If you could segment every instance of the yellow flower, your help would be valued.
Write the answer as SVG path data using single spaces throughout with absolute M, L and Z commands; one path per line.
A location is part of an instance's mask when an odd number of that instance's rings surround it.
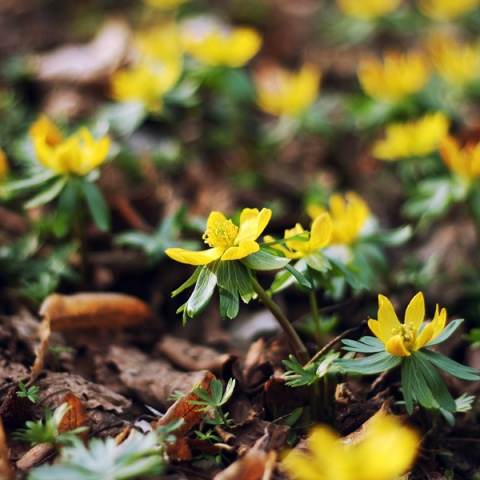
M 361 1 L 355 0 L 336 0 L 337 5 L 341 9 L 343 13 L 349 16 L 359 18 L 365 20 L 372 20 L 390 13 L 394 11 L 400 4 L 402 0 L 365 0 Z
M 366 221 L 370 216 L 370 209 L 364 200 L 359 196 L 353 192 L 347 192 L 344 199 L 343 195 L 333 194 L 329 200 L 329 211 L 332 222 L 332 233 L 330 241 L 331 245 L 338 244 L 351 245 L 356 241 L 365 225 Z M 315 218 L 327 210 L 319 205 L 307 205 L 307 212 L 311 218 Z
M 231 220 L 226 218 L 222 213 L 215 211 L 210 214 L 207 221 L 207 227 L 203 237 L 204 242 L 212 248 L 205 250 L 196 252 L 177 248 L 169 248 L 164 252 L 170 257 L 179 262 L 194 265 L 205 265 L 219 259 L 223 261 L 232 260 L 239 260 L 259 250 L 260 246 L 255 240 L 259 237 L 267 225 L 271 217 L 271 210 L 265 208 L 260 211 L 256 209 L 245 208 L 241 213 L 239 226 L 235 225 Z
M 304 112 L 307 108 L 313 104 L 319 93 L 319 85 L 321 78 L 321 72 L 315 66 L 306 64 L 297 72 L 291 72 L 280 67 L 271 65 L 262 67 L 255 72 L 254 78 L 257 94 L 256 102 L 263 111 L 275 116 L 296 116 Z
M 480 71 L 480 45 L 476 43 L 463 44 L 459 39 L 451 35 L 438 35 L 432 35 L 429 39 L 429 49 L 433 65 L 440 76 L 446 81 L 454 85 L 465 86 L 479 78 Z
M 298 222 L 295 227 L 291 229 L 285 230 L 284 238 L 286 241 L 284 246 L 276 244 L 275 248 L 280 248 L 287 258 L 294 259 L 298 259 L 317 252 L 321 249 L 328 245 L 331 237 L 332 227 L 332 222 L 328 213 L 321 213 L 312 223 L 311 232 L 305 231 Z M 265 241 L 269 242 L 275 239 L 270 236 L 266 236 Z M 303 237 L 307 240 L 300 240 L 299 237 Z M 296 237 L 295 239 L 287 240 L 292 237 Z
M 391 124 L 386 127 L 385 138 L 374 143 L 372 150 L 373 155 L 377 158 L 384 160 L 396 160 L 400 158 L 417 157 L 425 156 L 437 150 L 440 142 L 448 133 L 449 120 L 441 111 L 433 114 L 428 114 L 418 120 L 405 123 L 397 123 Z
M 9 170 L 9 167 L 7 159 L 5 154 L 3 150 L 0 147 L 0 181 L 4 180 L 6 177 Z
M 261 37 L 255 30 L 247 27 L 229 27 L 209 17 L 200 17 L 183 22 L 181 33 L 181 38 L 184 50 L 191 56 L 202 63 L 212 66 L 240 67 L 250 60 L 259 50 L 262 42 Z
M 45 115 L 41 115 L 37 121 L 30 126 L 29 133 L 32 139 L 35 151 L 39 161 L 47 168 L 60 175 L 67 175 L 71 174 L 83 176 L 103 163 L 107 156 L 110 145 L 110 141 L 108 137 L 103 137 L 96 142 L 91 133 L 86 128 L 82 128 L 75 134 L 65 139 L 59 130 Z
M 395 417 L 387 415 L 380 415 L 365 426 L 365 435 L 357 442 L 345 443 L 328 426 L 320 426 L 314 427 L 307 440 L 309 450 L 307 454 L 293 450 L 283 459 L 282 464 L 293 480 L 395 480 L 410 468 L 415 458 L 419 441 L 418 435 L 411 429 L 402 425 Z
M 374 57 L 366 57 L 361 60 L 358 67 L 357 72 L 360 84 L 365 93 L 373 98 L 390 103 L 395 103 L 421 90 L 427 81 L 429 76 L 429 69 L 426 59 L 421 53 L 413 51 L 403 54 L 391 51 L 384 54 L 383 63 L 378 59 Z
M 180 33 L 177 23 L 168 21 L 157 25 L 153 28 L 136 33 L 135 44 L 142 61 L 159 61 L 167 63 L 176 63 L 181 64 L 183 52 L 180 39 Z
M 425 316 L 425 304 L 422 292 L 418 292 L 412 299 L 406 309 L 404 323 L 400 323 L 393 307 L 388 298 L 382 295 L 378 296 L 379 301 L 378 320 L 372 318 L 368 322 L 368 326 L 374 334 L 386 347 L 386 351 L 391 354 L 397 356 L 410 356 L 412 351 L 418 350 L 437 337 L 443 330 L 445 326 L 447 313 L 444 307 L 440 312 L 437 304 L 433 320 L 421 329 Z
M 120 101 L 137 101 L 143 103 L 147 109 L 152 112 L 156 112 L 160 111 L 163 105 L 162 96 L 173 87 L 179 78 L 182 70 L 181 63 L 177 60 L 169 62 L 141 63 L 127 70 L 122 70 L 117 72 L 112 76 L 111 83 L 111 93 L 112 97 Z
M 183 4 L 188 2 L 190 0 L 144 0 L 145 3 L 151 6 L 158 8 L 162 10 L 172 10 Z
M 469 180 L 480 177 L 480 142 L 475 144 L 471 143 L 466 144 L 462 149 L 454 137 L 448 136 L 440 143 L 439 149 L 442 159 L 449 169 L 465 179 Z
M 475 9 L 480 4 L 480 0 L 418 0 L 418 6 L 423 14 L 435 20 L 451 20 L 463 15 Z

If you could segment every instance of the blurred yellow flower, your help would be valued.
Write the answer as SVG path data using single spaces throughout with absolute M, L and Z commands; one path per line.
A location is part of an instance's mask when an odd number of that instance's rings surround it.
M 381 342 L 385 344 L 385 350 L 389 353 L 396 356 L 410 356 L 412 351 L 419 350 L 431 341 L 438 337 L 445 327 L 447 314 L 444 307 L 440 312 L 437 304 L 434 319 L 421 329 L 423 323 L 425 318 L 425 302 L 422 292 L 418 292 L 412 299 L 406 309 L 404 323 L 400 323 L 396 314 L 393 306 L 387 297 L 380 295 L 378 297 L 379 306 L 378 315 L 378 320 L 372 318 L 368 322 L 368 326 L 374 334 Z
M 440 143 L 439 150 L 442 158 L 447 167 L 464 179 L 469 180 L 480 177 L 480 143 L 467 143 L 465 146 L 461 147 L 455 138 L 448 136 Z
M 336 0 L 336 3 L 343 13 L 349 16 L 367 20 L 372 20 L 390 13 L 394 11 L 400 4 L 402 0 L 361 0 L 363 1 L 355 0 Z
M 429 77 L 429 67 L 425 56 L 418 52 L 412 51 L 403 54 L 398 52 L 391 51 L 384 53 L 383 62 L 377 58 L 370 56 L 363 58 L 360 62 L 357 71 L 360 84 L 366 94 L 375 99 L 389 103 L 396 103 L 408 96 L 420 91 L 426 83 Z
M 176 23 L 169 21 L 156 25 L 152 28 L 138 32 L 135 37 L 135 45 L 142 61 L 149 61 L 174 62 L 182 63 L 183 48 L 181 44 L 179 27 Z
M 304 112 L 307 108 L 313 104 L 317 97 L 319 92 L 319 85 L 321 78 L 321 73 L 318 68 L 312 65 L 306 64 L 297 72 L 292 72 L 284 69 L 278 66 L 270 65 L 257 69 L 254 75 L 254 80 L 256 88 L 256 101 L 260 108 L 271 115 L 278 116 L 296 116 Z
M 96 142 L 89 130 L 85 128 L 81 128 L 77 133 L 65 139 L 59 130 L 45 115 L 41 115 L 35 123 L 31 125 L 29 132 L 39 162 L 47 168 L 60 175 L 85 175 L 103 163 L 107 157 L 110 146 L 110 141 L 108 137 L 103 137 Z
M 245 27 L 232 27 L 225 25 L 210 17 L 199 17 L 183 22 L 181 30 L 181 38 L 184 50 L 192 57 L 202 63 L 212 66 L 225 66 L 234 68 L 242 66 L 247 62 L 257 53 L 260 48 L 262 40 L 260 34 L 251 28 Z
M 315 426 L 308 437 L 307 442 L 309 449 L 308 453 L 304 453 L 294 450 L 290 451 L 282 461 L 282 465 L 287 471 L 293 480 L 395 480 L 413 465 L 420 439 L 416 432 L 400 423 L 394 416 L 386 415 L 380 415 L 364 425 L 365 435 L 357 442 L 345 443 L 340 437 L 327 426 Z
M 358 238 L 367 221 L 371 214 L 369 207 L 366 203 L 360 196 L 353 192 L 347 192 L 344 197 L 339 194 L 332 194 L 329 200 L 329 211 L 332 222 L 332 233 L 330 243 L 332 245 L 338 244 L 349 245 L 353 244 Z M 323 213 L 327 211 L 324 207 L 312 204 L 307 206 L 307 212 L 310 217 L 314 219 Z
M 138 64 L 129 69 L 119 71 L 113 74 L 111 81 L 111 96 L 117 100 L 122 101 L 137 101 L 143 103 L 146 108 L 152 112 L 156 112 L 160 111 L 163 105 L 163 95 L 171 89 L 176 83 L 181 75 L 182 67 L 179 61 L 175 60 L 171 62 L 151 62 Z
M 7 159 L 3 149 L 0 148 L 0 181 L 4 180 L 9 170 L 9 167 Z
M 449 125 L 449 120 L 441 111 L 436 113 L 428 114 L 417 120 L 404 123 L 396 123 L 387 125 L 385 132 L 385 139 L 375 142 L 372 149 L 373 156 L 383 160 L 397 160 L 401 158 L 416 157 L 420 157 L 425 156 L 437 150 L 440 142 L 448 133 Z
M 431 60 L 438 74 L 446 81 L 452 84 L 460 86 L 464 86 L 478 79 L 480 74 L 480 43 L 472 43 L 464 44 L 457 38 L 452 35 L 441 35 L 437 34 L 430 37 L 428 44 Z
M 183 4 L 191 0 L 144 0 L 145 3 L 151 6 L 158 8 L 162 10 L 172 10 Z
M 477 8 L 480 3 L 480 0 L 417 0 L 418 7 L 423 14 L 435 20 L 451 20 L 463 15 Z
M 168 248 L 165 252 L 169 257 L 179 262 L 197 266 L 201 265 L 205 265 L 219 259 L 223 261 L 232 260 L 239 260 L 259 250 L 260 247 L 256 240 L 264 230 L 270 220 L 272 214 L 271 210 L 265 208 L 260 211 L 256 209 L 244 208 L 240 215 L 240 219 L 239 226 L 235 225 L 231 220 L 226 218 L 223 214 L 217 211 L 212 212 L 208 217 L 206 230 L 202 238 L 211 248 L 201 251 L 192 251 L 179 248 Z
M 285 230 L 284 239 L 286 240 L 285 245 L 277 245 L 274 247 L 281 250 L 287 258 L 294 259 L 302 258 L 312 253 L 316 253 L 321 249 L 328 245 L 331 237 L 332 229 L 332 222 L 328 213 L 324 213 L 317 216 L 312 223 L 310 232 L 304 230 L 302 226 L 298 223 L 291 229 Z M 266 235 L 265 240 L 267 242 L 274 241 L 274 238 Z M 292 237 L 296 237 L 294 240 Z

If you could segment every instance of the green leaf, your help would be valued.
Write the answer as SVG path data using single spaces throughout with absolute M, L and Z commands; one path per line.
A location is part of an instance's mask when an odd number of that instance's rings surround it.
M 413 409 L 413 394 L 419 403 L 426 408 L 432 408 L 434 401 L 432 393 L 427 383 L 422 371 L 417 363 L 411 357 L 404 357 L 401 373 L 402 377 L 402 383 L 405 401 L 408 413 L 412 413 Z
M 311 292 L 313 289 L 313 285 L 311 281 L 304 276 L 301 272 L 297 270 L 292 266 L 288 264 L 286 266 L 285 264 L 285 269 L 293 275 L 297 281 L 302 292 L 307 293 Z
M 121 136 L 127 136 L 134 132 L 147 116 L 148 112 L 142 102 L 117 102 L 106 105 L 98 114 L 96 121 L 100 125 L 108 122 L 110 129 Z
M 194 291 L 185 306 L 185 314 L 192 318 L 198 315 L 205 309 L 213 294 L 217 281 L 217 272 L 220 260 L 215 261 L 202 267 L 197 280 Z
M 260 251 L 255 252 L 240 260 L 245 266 L 254 270 L 271 270 L 283 268 L 287 264 L 290 262 L 290 259 L 282 257 L 276 256 L 263 250 L 258 250 Z
M 69 180 L 60 194 L 57 204 L 57 214 L 69 217 L 69 223 L 71 224 L 73 217 L 75 213 L 78 201 L 79 195 L 79 185 L 76 179 L 69 179 Z
M 36 171 L 27 178 L 19 180 L 13 180 L 8 182 L 2 186 L 7 192 L 16 192 L 29 189 L 38 187 L 43 184 L 44 184 L 58 175 L 54 172 L 50 170 L 46 169 L 41 169 Z
M 230 318 L 231 319 L 235 318 L 239 312 L 239 303 L 238 292 L 230 290 L 219 286 L 219 305 L 220 315 L 222 319 Z
M 57 179 L 38 194 L 27 202 L 24 205 L 26 209 L 34 208 L 48 203 L 58 196 L 64 188 L 67 182 L 67 177 L 60 177 Z
M 343 369 L 347 372 L 357 373 L 366 375 L 377 374 L 395 367 L 402 363 L 403 357 L 399 357 L 391 354 L 385 351 L 383 351 L 364 358 L 349 360 L 351 359 L 338 359 L 333 362 L 333 364 Z
M 413 233 L 412 225 L 407 225 L 405 226 L 390 230 L 386 232 L 376 233 L 371 235 L 367 235 L 362 238 L 362 242 L 370 243 L 370 242 L 385 246 L 392 247 L 398 246 L 403 244 L 411 238 Z
M 94 222 L 101 231 L 108 231 L 110 227 L 110 216 L 108 206 L 99 188 L 94 184 L 84 180 L 82 183 L 84 195 L 90 212 Z
M 195 284 L 203 267 L 204 266 L 198 266 L 195 271 L 190 278 L 179 287 L 170 294 L 172 298 L 176 296 L 182 292 L 186 289 Z
M 375 353 L 385 351 L 385 346 L 380 340 L 375 337 L 366 336 L 361 338 L 357 341 L 346 339 L 342 340 L 342 343 L 347 346 L 342 348 L 343 350 L 356 352 L 361 353 Z
M 415 368 L 419 369 L 426 381 L 435 400 L 439 405 L 442 408 L 448 411 L 452 412 L 456 411 L 456 405 L 455 401 L 448 390 L 443 380 L 433 364 L 427 360 L 429 359 L 423 356 L 422 352 L 416 351 L 418 352 L 412 352 L 411 357 L 411 361 L 414 362 Z
M 465 380 L 472 380 L 472 381 L 480 379 L 480 373 L 477 369 L 463 365 L 436 352 L 431 351 L 429 350 L 423 349 L 416 353 L 420 353 L 427 358 L 429 362 L 433 363 L 435 366 L 456 377 Z
M 254 293 L 248 270 L 243 263 L 233 260 L 235 261 L 222 261 L 219 266 L 218 271 L 218 285 L 230 291 L 240 295 L 243 301 L 247 304 L 250 301 Z
M 462 319 L 456 319 L 448 324 L 440 334 L 434 339 L 426 344 L 424 347 L 428 347 L 436 345 L 443 342 L 444 341 L 450 337 L 464 320 Z
M 325 255 L 319 252 L 309 253 L 305 258 L 305 261 L 310 268 L 318 272 L 323 273 L 328 272 L 331 268 L 331 264 Z

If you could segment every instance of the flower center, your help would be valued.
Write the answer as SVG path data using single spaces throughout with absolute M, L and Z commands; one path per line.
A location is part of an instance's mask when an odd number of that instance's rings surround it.
M 202 238 L 206 244 L 211 247 L 215 247 L 226 248 L 233 246 L 238 233 L 238 227 L 230 220 L 226 220 L 226 221 L 214 223 L 212 226 L 208 227 Z
M 416 339 L 417 333 L 415 328 L 412 322 L 407 323 L 409 324 L 404 324 L 397 328 L 393 328 L 391 332 L 392 332 L 392 336 L 399 335 L 401 336 L 407 349 L 412 346 Z

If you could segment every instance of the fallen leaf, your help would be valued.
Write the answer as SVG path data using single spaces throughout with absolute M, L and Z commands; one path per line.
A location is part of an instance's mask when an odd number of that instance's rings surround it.
M 68 432 L 78 428 L 88 426 L 86 411 L 80 399 L 72 393 L 68 392 L 63 399 L 63 403 L 67 403 L 70 408 L 66 412 L 61 421 L 58 429 L 58 433 Z M 87 445 L 88 439 L 88 431 L 84 431 L 78 434 L 78 435 L 83 441 L 85 445 Z
M 36 445 L 29 450 L 16 462 L 16 466 L 18 470 L 26 471 L 44 462 L 51 455 L 57 451 L 54 445 L 50 443 L 41 443 Z
M 39 314 L 43 319 L 39 326 L 38 334 L 40 341 L 30 380 L 27 385 L 31 385 L 40 372 L 43 366 L 46 352 L 50 339 L 51 331 L 60 331 L 80 329 L 105 328 L 111 328 L 115 329 L 133 327 L 152 319 L 152 314 L 147 304 L 136 298 L 125 294 L 109 293 L 80 293 L 72 295 L 53 294 L 47 297 L 40 307 Z
M 1 416 L 0 418 L 0 480 L 14 480 L 15 478 L 14 472 L 12 466 L 10 462 L 9 454 L 9 450 Z

